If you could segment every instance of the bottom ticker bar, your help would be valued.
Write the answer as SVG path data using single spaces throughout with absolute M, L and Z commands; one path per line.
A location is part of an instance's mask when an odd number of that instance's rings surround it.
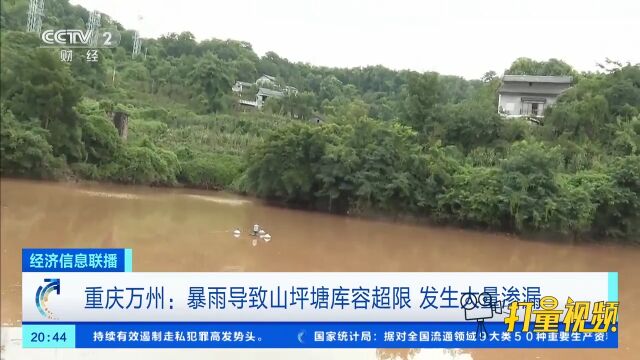
M 60 331 L 66 330 L 68 339 L 72 337 L 76 348 L 618 348 L 618 332 L 598 333 L 532 332 L 507 332 L 505 323 L 486 322 L 483 326 L 473 322 L 402 323 L 363 323 L 293 322 L 274 323 L 270 322 L 248 323 L 179 323 L 120 322 L 116 323 L 80 323 L 60 325 L 26 324 L 29 334 L 25 334 L 25 347 L 70 347 L 71 339 L 59 344 Z M 44 339 L 52 339 L 58 328 L 58 342 L 47 341 L 48 346 L 35 346 L 27 339 L 45 328 L 49 328 L 48 337 L 44 334 Z

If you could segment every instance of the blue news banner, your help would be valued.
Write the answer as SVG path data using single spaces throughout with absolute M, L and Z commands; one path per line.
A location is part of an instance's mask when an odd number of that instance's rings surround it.
M 28 348 L 618 348 L 617 323 L 603 331 L 564 332 L 567 327 L 556 317 L 557 331 L 536 332 L 535 322 L 525 324 L 520 317 L 510 332 L 503 318 L 487 318 L 480 321 L 469 321 L 460 306 L 421 306 L 420 287 L 412 287 L 414 283 L 429 281 L 431 288 L 456 287 L 463 289 L 491 285 L 508 290 L 507 283 L 514 284 L 513 289 L 538 281 L 539 295 L 552 294 L 559 299 L 570 297 L 587 301 L 612 300 L 613 319 L 617 319 L 617 273 L 375 273 L 161 273 L 132 273 L 132 253 L 130 249 L 23 249 L 23 347 Z M 220 292 L 208 296 L 205 308 L 190 308 L 188 298 L 193 295 L 193 283 L 221 286 L 245 284 L 287 288 L 293 284 L 308 286 L 313 283 L 355 290 L 362 296 L 363 285 L 374 289 L 374 285 L 398 286 L 400 297 L 395 297 L 393 290 L 387 298 L 392 313 L 356 311 L 346 302 L 342 309 L 293 309 L 285 314 L 267 309 L 238 311 L 234 305 L 219 306 Z M 122 299 L 122 294 L 159 279 L 163 279 L 162 298 L 150 294 L 149 300 L 168 300 L 177 306 L 154 308 L 142 306 L 130 306 L 134 299 Z M 105 307 L 88 306 L 90 300 L 94 305 L 96 285 L 105 290 Z M 594 308 L 600 319 L 612 317 Z M 140 291 L 135 297 L 142 304 L 143 295 Z M 504 302 L 503 311 L 509 307 Z
M 30 248 L 26 248 L 22 250 L 22 272 L 132 272 L 132 249 L 117 249 L 85 248 L 81 249 L 63 248 L 36 249 Z

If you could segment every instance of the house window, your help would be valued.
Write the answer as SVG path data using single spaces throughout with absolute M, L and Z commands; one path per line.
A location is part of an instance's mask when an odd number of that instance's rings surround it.
M 544 107 L 544 103 L 530 102 L 523 102 L 522 107 L 520 114 L 523 115 L 542 116 Z
M 542 97 L 522 97 L 521 109 L 520 114 L 523 115 L 538 116 L 542 116 L 545 105 L 546 99 Z
M 538 114 L 538 103 L 532 103 L 531 106 L 531 114 L 535 116 L 539 115 Z

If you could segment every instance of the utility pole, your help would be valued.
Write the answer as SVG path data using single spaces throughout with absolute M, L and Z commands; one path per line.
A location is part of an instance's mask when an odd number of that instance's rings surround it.
M 42 25 L 42 18 L 44 15 L 44 0 L 30 0 L 29 5 L 28 14 L 28 18 L 26 31 L 31 32 L 40 33 Z
M 135 58 L 139 55 L 141 47 L 141 41 L 140 36 L 138 31 L 135 31 L 133 39 L 133 45 L 132 58 Z
M 94 11 L 90 13 L 89 19 L 87 25 L 87 30 L 91 31 L 91 38 L 90 47 L 96 47 L 98 43 L 98 38 L 99 36 L 98 31 L 101 25 L 101 15 L 98 11 Z
M 138 30 L 136 30 L 134 34 L 133 41 L 133 45 L 132 58 L 136 58 L 140 53 L 141 47 L 141 40 L 140 35 Z M 138 28 L 143 18 L 139 14 L 138 19 Z

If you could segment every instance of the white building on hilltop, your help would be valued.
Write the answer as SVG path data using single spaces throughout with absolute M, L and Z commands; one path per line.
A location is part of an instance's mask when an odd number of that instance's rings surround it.
M 499 91 L 499 111 L 509 117 L 532 117 L 539 118 L 543 117 L 544 110 L 555 103 L 558 97 L 564 92 L 570 88 L 573 80 L 571 76 L 541 76 L 519 75 L 504 75 L 503 79 L 503 83 Z
M 272 76 L 268 75 L 262 75 L 261 77 L 256 80 L 255 84 L 261 86 L 276 86 L 276 78 Z
M 294 87 L 288 86 L 282 86 L 278 84 L 275 77 L 267 75 L 263 75 L 257 79 L 255 83 L 251 83 L 238 81 L 232 86 L 232 91 L 240 97 L 239 102 L 240 105 L 261 109 L 268 98 L 274 97 L 279 99 L 287 94 L 297 94 L 298 90 Z M 250 100 L 242 99 L 242 95 L 252 88 L 258 88 L 257 92 L 255 95 L 255 100 Z

